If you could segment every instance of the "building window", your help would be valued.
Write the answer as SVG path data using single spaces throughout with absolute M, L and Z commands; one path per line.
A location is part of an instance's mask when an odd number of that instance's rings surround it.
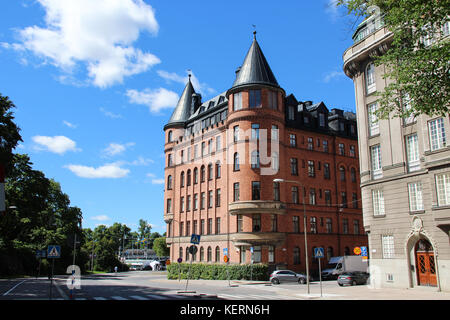
M 316 234 L 317 234 L 317 218 L 315 217 L 310 217 L 310 229 L 311 233 Z
M 252 108 L 260 108 L 261 106 L 261 90 L 249 90 L 249 107 Z
M 252 217 L 252 230 L 253 232 L 257 232 L 261 231 L 261 215 L 259 214 L 253 214 Z
M 201 182 L 204 182 L 205 180 L 206 170 L 205 172 L 205 167 L 203 164 L 201 167 L 200 178 Z
M 191 184 L 191 172 L 190 168 L 187 172 L 187 186 L 190 186 Z
M 208 208 L 212 208 L 213 206 L 213 191 L 211 190 L 209 191 L 208 192 Z
M 297 204 L 299 203 L 298 191 L 298 187 L 297 186 L 293 186 L 291 190 L 292 196 L 292 203 Z
M 233 169 L 234 167 L 234 171 L 238 171 L 240 170 L 239 163 L 239 155 L 240 154 L 236 153 L 234 155 L 234 162 L 233 162 L 234 164 Z
M 206 144 L 207 143 L 203 142 L 201 144 L 201 155 L 202 157 L 206 155 Z
M 341 192 L 341 207 L 343 208 L 347 208 L 348 206 L 347 201 L 347 197 L 346 192 Z
M 216 227 L 215 232 L 216 234 L 220 234 L 221 232 L 221 218 L 219 217 L 217 218 L 216 219 Z
M 170 174 L 167 179 L 167 190 L 171 190 L 172 188 L 172 177 Z
M 359 235 L 360 234 L 359 221 L 360 220 L 353 220 L 353 232 L 355 235 Z
M 268 249 L 268 262 L 271 263 L 275 262 L 275 247 L 273 246 L 269 246 Z
M 355 210 L 356 209 L 358 208 L 358 204 L 357 193 L 353 192 L 355 193 L 352 193 L 352 206 Z
M 169 131 L 168 134 L 168 142 L 172 142 L 173 138 L 173 134 L 172 131 Z
M 332 219 L 330 218 L 326 218 L 326 231 L 327 233 L 331 233 L 333 232 L 332 227 Z
M 368 122 L 369 132 L 369 136 L 374 136 L 379 134 L 379 121 L 376 112 L 378 108 L 378 104 L 375 102 L 376 103 L 369 104 L 368 107 Z
M 185 185 L 185 174 L 183 170 L 180 175 L 180 187 L 184 187 Z
M 328 153 L 329 151 L 328 141 L 327 140 L 323 140 L 322 145 L 323 143 L 323 152 Z
M 237 214 L 237 232 L 242 232 L 243 230 L 243 215 L 239 214 L 238 216 Z
M 260 168 L 260 161 L 259 152 L 256 150 L 251 153 L 251 168 L 253 169 Z
M 253 252 L 252 257 L 253 255 L 252 259 L 254 263 L 260 263 L 261 261 L 261 246 L 254 246 L 253 248 Z
M 213 172 L 213 165 L 210 163 L 208 166 L 208 180 L 212 180 L 214 175 Z
M 338 148 L 339 155 L 340 155 L 344 156 L 345 154 L 345 145 L 343 143 L 339 143 Z
M 260 200 L 260 182 L 258 181 L 253 181 L 252 184 L 252 200 Z
M 195 193 L 194 195 L 193 206 L 193 210 L 197 210 L 198 208 L 198 193 Z
M 366 94 L 369 94 L 375 91 L 376 91 L 375 72 L 375 66 L 373 63 L 369 63 L 366 68 L 365 76 L 366 84 Z
M 220 207 L 221 199 L 221 189 L 216 189 L 216 207 Z
M 239 201 L 240 192 L 239 191 L 239 183 L 234 183 L 233 188 L 233 192 L 234 196 L 233 200 L 235 201 Z
M 212 218 L 208 218 L 207 230 L 207 234 L 212 234 L 212 226 L 213 228 L 212 223 L 213 225 L 212 221 Z
M 198 167 L 194 168 L 193 179 L 193 183 L 196 184 L 198 183 L 198 168 L 196 168 Z
M 330 179 L 330 167 L 329 163 L 324 163 L 324 179 Z
M 168 154 L 168 167 L 172 166 L 173 164 L 173 156 L 172 154 Z
M 190 221 L 187 221 L 186 224 L 186 235 L 189 236 L 191 234 L 190 229 Z
M 382 171 L 381 154 L 381 150 L 380 145 L 375 145 L 370 148 L 371 152 L 371 159 L 372 175 L 372 179 L 377 179 L 382 177 L 383 176 Z
M 204 259 L 204 248 L 202 247 L 200 247 L 200 261 L 203 261 Z
M 311 177 L 315 177 L 315 170 L 314 161 L 312 161 L 308 160 L 308 176 Z
M 410 207 L 410 211 L 419 211 L 424 210 L 423 204 L 422 191 L 422 184 L 419 182 L 415 182 L 413 183 L 409 183 L 408 185 L 409 201 Z
M 297 158 L 291 158 L 290 161 L 291 171 L 291 175 L 298 175 L 298 163 Z
M 406 150 L 408 169 L 411 173 L 413 171 L 420 170 L 420 162 L 419 153 L 418 138 L 417 134 L 413 134 L 406 137 Z
M 402 100 L 404 112 L 407 115 L 403 118 L 404 124 L 405 125 L 407 125 L 412 123 L 415 122 L 415 118 L 414 113 L 411 112 L 411 101 L 410 97 L 408 93 L 406 93 L 402 95 Z
M 325 127 L 325 114 L 323 113 L 319 113 L 319 126 L 321 127 Z
M 431 151 L 437 150 L 442 148 L 446 146 L 446 143 L 445 130 L 443 118 L 439 118 L 428 122 L 429 130 L 430 143 L 431 147 Z
M 314 146 L 313 139 L 314 138 L 308 137 L 307 142 L 307 149 L 309 150 L 313 150 Z
M 183 197 L 181 197 L 180 200 L 180 211 L 183 212 L 184 212 L 184 202 L 185 198 Z
M 218 246 L 216 246 L 215 251 L 215 262 L 219 262 L 220 260 L 220 247 Z
M 272 214 L 271 217 L 271 232 L 277 232 L 277 216 L 276 214 Z
M 295 120 L 295 110 L 294 106 L 288 106 L 288 120 L 293 120 L 291 121 Z
M 191 210 L 191 195 L 188 195 L 187 198 L 186 206 L 186 210 L 189 211 Z
M 212 251 L 211 247 L 208 247 L 207 250 L 207 261 L 210 262 L 212 261 Z
M 219 161 L 216 164 L 216 179 L 221 177 L 221 165 Z
M 216 151 L 217 153 L 220 149 L 221 151 L 222 146 L 221 148 L 221 137 L 220 135 L 216 137 Z
M 343 234 L 348 234 L 349 230 L 348 229 L 349 225 L 348 224 L 348 220 L 349 219 L 345 218 L 343 220 Z
M 246 247 L 244 246 L 240 246 L 240 263 L 245 263 L 246 261 Z
M 167 204 L 166 211 L 167 213 L 171 213 L 172 211 L 172 199 L 168 198 L 170 199 L 167 199 Z
M 374 216 L 383 216 L 385 215 L 385 211 L 384 198 L 382 190 L 372 190 L 373 211 Z
M 272 165 L 272 169 L 277 172 L 279 169 L 279 157 L 277 152 L 272 152 L 271 161 Z
M 309 198 L 309 204 L 312 205 L 316 205 L 316 196 L 315 189 L 311 188 L 313 189 L 310 189 Z
M 349 154 L 351 157 L 355 157 L 356 153 L 355 151 L 355 147 L 354 145 L 350 145 L 350 149 Z
M 297 143 L 296 145 L 296 136 L 295 134 L 291 134 L 289 135 L 290 145 L 292 147 L 296 147 Z
M 268 102 L 269 104 L 269 108 L 272 109 L 276 110 L 278 109 L 278 105 L 277 92 L 275 91 L 269 91 L 268 97 L 269 101 Z
M 443 173 L 445 174 L 440 174 L 436 175 L 436 188 L 437 194 L 438 206 L 441 206 L 450 205 L 450 173 Z
M 277 182 L 273 182 L 273 191 L 274 201 L 280 201 L 280 184 Z
M 279 134 L 278 126 L 276 125 L 272 125 L 271 130 L 271 139 L 274 140 L 278 141 L 279 140 L 278 136 L 279 138 L 278 132 Z
M 356 181 L 356 169 L 352 167 L 350 171 L 351 171 L 351 182 L 355 183 Z
M 393 235 L 382 235 L 382 255 L 384 259 L 394 258 L 394 239 Z
M 204 235 L 205 233 L 205 220 L 203 219 L 201 219 L 200 232 L 201 235 Z
M 234 126 L 233 129 L 233 141 L 236 142 L 239 140 L 239 126 Z
M 194 224 L 193 231 L 194 234 L 197 234 L 197 229 L 198 231 L 197 225 L 198 227 L 198 221 L 196 220 L 194 220 Z
M 182 236 L 184 235 L 184 222 L 180 222 L 179 227 L 179 235 Z
M 201 198 L 200 209 L 205 209 L 206 200 L 206 196 L 205 192 L 201 192 Z
M 255 140 L 259 140 L 259 133 L 260 125 L 256 123 L 252 123 L 254 124 L 251 124 L 251 139 Z
M 342 165 L 339 169 L 340 175 L 340 181 L 345 181 L 346 179 L 345 177 L 346 175 L 345 169 Z
M 325 195 L 325 202 L 326 206 L 331 206 L 331 190 L 326 190 L 324 191 Z
M 299 216 L 293 216 L 293 232 L 295 233 L 299 233 L 300 231 Z
M 300 264 L 300 249 L 299 247 L 295 247 L 293 253 L 293 264 Z
M 233 95 L 233 111 L 236 111 L 242 109 L 242 92 L 238 92 Z

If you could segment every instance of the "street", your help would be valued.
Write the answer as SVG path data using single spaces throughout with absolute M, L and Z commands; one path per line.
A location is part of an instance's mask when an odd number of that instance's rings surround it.
M 302 285 L 295 283 L 284 283 L 277 285 L 273 285 L 268 282 L 256 281 L 198 280 L 180 280 L 167 280 L 166 272 L 150 271 L 131 271 L 133 272 L 96 274 L 81 277 L 81 289 L 73 289 L 72 296 L 66 284 L 67 275 L 55 276 L 54 285 L 51 290 L 52 300 L 139 300 L 249 300 L 391 300 L 450 300 L 450 293 L 437 292 L 435 287 L 426 287 L 410 289 L 378 289 L 365 285 L 339 287 L 335 281 L 322 281 L 322 296 L 319 281 L 310 282 L 310 293 L 307 292 L 307 285 Z M 11 279 L 0 279 L 0 300 L 50 300 L 50 282 L 47 277 L 43 278 Z

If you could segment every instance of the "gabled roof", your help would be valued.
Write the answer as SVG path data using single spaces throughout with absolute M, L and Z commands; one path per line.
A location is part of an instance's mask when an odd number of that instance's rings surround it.
M 178 102 L 176 107 L 173 112 L 171 117 L 166 125 L 183 124 L 188 119 L 190 115 L 190 111 L 192 100 L 192 96 L 195 92 L 189 77 L 189 80 L 185 87 L 185 88 Z
M 255 37 L 254 38 L 252 44 L 246 56 L 242 65 L 236 75 L 236 78 L 231 89 L 245 85 L 258 84 L 271 85 L 269 86 L 279 87 L 279 85 Z

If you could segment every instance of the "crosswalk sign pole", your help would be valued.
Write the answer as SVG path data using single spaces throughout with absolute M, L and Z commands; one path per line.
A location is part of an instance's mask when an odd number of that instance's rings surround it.
M 317 258 L 319 259 L 318 263 L 319 261 L 318 265 L 319 263 L 319 271 L 320 287 L 320 293 L 322 298 L 322 284 L 321 269 L 321 258 Z

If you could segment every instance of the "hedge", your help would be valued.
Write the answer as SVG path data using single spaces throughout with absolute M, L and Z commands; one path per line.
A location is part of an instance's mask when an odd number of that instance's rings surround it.
M 190 265 L 190 279 L 221 280 L 251 280 L 266 281 L 269 279 L 268 268 L 267 264 L 255 264 L 251 265 L 249 264 L 241 265 L 237 264 L 229 265 L 222 264 L 182 263 L 174 263 L 167 266 L 167 275 L 168 279 L 178 279 L 180 274 L 181 279 L 187 279 Z

